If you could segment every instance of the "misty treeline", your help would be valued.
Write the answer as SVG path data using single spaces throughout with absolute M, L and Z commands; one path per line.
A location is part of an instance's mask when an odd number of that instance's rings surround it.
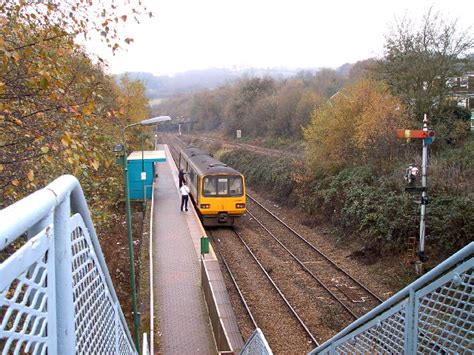
M 470 124 L 471 111 L 460 106 L 455 79 L 474 70 L 473 39 L 470 29 L 462 31 L 455 21 L 450 22 L 429 10 L 419 25 L 407 17 L 397 21 L 387 35 L 383 58 L 367 60 L 335 70 L 325 69 L 315 73 L 303 72 L 291 79 L 277 80 L 267 77 L 248 78 L 227 86 L 172 98 L 158 107 L 158 111 L 193 119 L 193 130 L 220 132 L 234 138 L 236 129 L 242 130 L 243 139 L 261 138 L 284 145 L 291 141 L 304 141 L 306 157 L 302 165 L 289 159 L 259 158 L 247 152 L 222 153 L 221 158 L 244 172 L 252 185 L 269 190 L 278 201 L 296 204 L 317 219 L 331 222 L 342 230 L 339 239 L 353 234 L 378 248 L 404 248 L 408 236 L 416 236 L 418 232 L 419 196 L 405 193 L 403 175 L 408 164 L 414 163 L 421 167 L 421 141 L 396 140 L 395 129 L 421 129 L 424 113 L 429 118 L 429 126 L 438 134 L 430 149 L 428 228 L 428 245 L 442 247 L 437 250 L 447 254 L 473 240 L 474 144 Z
M 384 109 L 387 100 L 398 100 L 396 114 L 394 107 L 387 107 L 387 125 L 392 126 L 403 123 L 409 128 L 420 128 L 424 113 L 428 115 L 431 126 L 442 134 L 444 142 L 454 143 L 466 137 L 469 112 L 457 105 L 459 99 L 454 95 L 452 78 L 459 77 L 474 69 L 474 56 L 469 52 L 473 47 L 473 41 L 469 31 L 458 30 L 456 22 L 449 23 L 429 10 L 418 29 L 410 19 L 404 18 L 395 24 L 385 43 L 384 57 L 377 59 L 369 59 L 353 64 L 347 64 L 336 70 L 324 68 L 318 71 L 303 71 L 289 79 L 280 80 L 267 76 L 246 78 L 218 88 L 201 90 L 192 94 L 176 95 L 154 107 L 155 112 L 191 120 L 194 131 L 218 130 L 229 137 L 236 137 L 236 130 L 241 130 L 243 139 L 260 138 L 304 139 L 304 130 L 316 125 L 323 129 L 318 121 L 326 113 L 339 117 L 340 123 L 357 129 L 357 122 L 349 117 L 340 118 L 340 113 L 327 111 L 340 109 L 353 100 L 348 98 L 367 85 L 365 95 L 380 94 L 373 102 L 365 102 L 365 96 L 359 96 L 358 112 L 379 106 Z M 377 120 L 378 112 L 365 113 L 365 129 L 370 129 Z M 404 122 L 399 121 L 402 115 Z
M 241 130 L 243 138 L 270 137 L 275 137 L 299 139 L 303 138 L 301 127 L 308 124 L 313 110 L 325 102 L 341 88 L 347 80 L 348 76 L 331 69 L 322 69 L 316 73 L 310 72 L 302 72 L 293 78 L 284 80 L 274 79 L 268 76 L 246 78 L 234 83 L 211 90 L 205 89 L 193 94 L 177 95 L 163 102 L 156 108 L 157 112 L 167 112 L 173 117 L 190 118 L 193 122 L 192 130 L 222 130 L 224 134 L 234 138 L 237 129 Z
M 73 0 L 61 2 L 40 2 L 7 0 L 0 5 L 0 207 L 5 207 L 66 173 L 73 174 L 79 179 L 89 201 L 97 228 L 106 225 L 113 219 L 113 207 L 121 197 L 122 172 L 115 163 L 115 157 L 111 151 L 114 144 L 122 141 L 121 128 L 131 122 L 148 117 L 148 103 L 142 83 L 130 80 L 125 76 L 118 83 L 106 74 L 100 58 L 89 56 L 76 42 L 77 37 L 88 38 L 95 34 L 102 37 L 111 50 L 115 51 L 121 46 L 130 42 L 131 38 L 121 38 L 117 30 L 118 24 L 127 22 L 126 10 L 138 16 L 147 9 L 132 3 L 120 10 L 87 0 Z M 129 137 L 129 143 L 134 144 L 133 137 Z M 120 1 L 110 1 L 117 6 Z

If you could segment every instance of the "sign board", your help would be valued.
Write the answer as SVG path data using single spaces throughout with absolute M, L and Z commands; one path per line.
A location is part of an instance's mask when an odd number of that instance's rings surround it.
M 141 180 L 144 181 L 146 180 L 146 172 L 141 172 Z
M 241 137 L 241 130 L 236 130 L 236 136 L 239 140 Z

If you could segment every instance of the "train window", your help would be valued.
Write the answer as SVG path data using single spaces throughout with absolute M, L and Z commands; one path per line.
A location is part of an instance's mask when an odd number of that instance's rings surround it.
M 229 177 L 229 185 L 230 195 L 233 196 L 240 196 L 243 194 L 242 185 L 242 180 L 240 176 L 235 176 L 237 177 Z
M 243 196 L 243 187 L 242 178 L 239 176 L 218 177 L 216 176 L 206 176 L 203 180 L 203 195 L 209 197 L 218 195 L 219 196 Z
M 215 178 L 211 177 L 205 177 L 203 183 L 203 192 L 204 196 L 215 196 L 217 193 L 215 181 Z
M 228 193 L 228 178 L 226 177 L 224 178 L 218 178 L 217 181 L 217 189 L 218 195 L 227 195 Z

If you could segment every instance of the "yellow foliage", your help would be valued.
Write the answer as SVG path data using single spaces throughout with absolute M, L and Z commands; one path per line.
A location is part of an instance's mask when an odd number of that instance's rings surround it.
M 127 121 L 134 122 L 138 122 L 149 117 L 149 112 L 148 99 L 145 94 L 145 85 L 140 80 L 130 80 L 128 76 L 124 75 L 120 81 L 119 94 L 118 92 L 120 107 L 120 112 Z
M 101 210 L 114 205 L 120 192 L 121 175 L 120 168 L 113 163 L 110 147 L 121 139 L 120 128 L 128 124 L 123 118 L 138 120 L 148 118 L 147 103 L 143 84 L 139 85 L 130 82 L 131 91 L 116 85 L 113 78 L 107 76 L 101 67 L 95 64 L 79 46 L 74 43 L 73 35 L 65 31 L 77 29 L 74 33 L 81 33 L 80 24 L 63 22 L 57 8 L 44 2 L 26 2 L 25 9 L 20 9 L 16 0 L 7 0 L 0 7 L 0 93 L 4 98 L 0 103 L 1 142 L 0 161 L 9 163 L 0 165 L 0 185 L 5 186 L 0 193 L 0 199 L 7 205 L 43 186 L 62 174 L 73 173 L 79 178 L 87 195 L 99 197 Z M 50 21 L 33 20 L 32 14 L 44 16 L 47 11 L 51 11 Z M 82 18 L 89 18 L 89 13 L 84 9 Z M 122 108 L 126 116 L 118 116 Z M 73 15 L 76 20 L 78 15 L 74 11 Z M 99 168 L 107 164 L 107 169 Z
M 92 165 L 95 170 L 99 170 L 98 169 L 100 165 L 99 161 L 95 160 L 94 160 L 91 165 Z
M 403 127 L 407 119 L 403 106 L 399 100 L 390 94 L 383 83 L 367 79 L 355 83 L 339 92 L 325 105 L 313 113 L 311 123 L 303 132 L 308 144 L 308 160 L 314 169 L 326 168 L 330 169 L 340 167 L 344 165 L 365 162 L 376 162 L 381 163 L 385 160 L 390 160 L 396 147 L 395 129 Z
M 69 146 L 70 141 L 71 140 L 66 137 L 65 137 L 61 139 L 61 143 L 65 146 L 67 146 L 65 147 Z
M 87 104 L 87 105 L 83 107 L 82 112 L 86 115 L 91 115 L 93 112 L 95 108 L 95 103 L 92 101 Z

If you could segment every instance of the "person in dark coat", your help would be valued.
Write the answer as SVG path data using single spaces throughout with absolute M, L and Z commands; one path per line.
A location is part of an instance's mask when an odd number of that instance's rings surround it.
M 185 175 L 184 171 L 181 167 L 179 170 L 178 176 L 179 182 L 179 188 L 181 188 L 183 184 L 184 179 L 184 175 Z

